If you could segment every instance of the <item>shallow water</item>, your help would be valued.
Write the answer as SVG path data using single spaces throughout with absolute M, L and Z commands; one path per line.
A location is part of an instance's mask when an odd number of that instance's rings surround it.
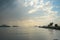
M 56 39 L 60 40 L 60 31 L 58 30 L 45 29 L 41 28 L 33 27 L 0 27 L 0 40 L 51 40 Z

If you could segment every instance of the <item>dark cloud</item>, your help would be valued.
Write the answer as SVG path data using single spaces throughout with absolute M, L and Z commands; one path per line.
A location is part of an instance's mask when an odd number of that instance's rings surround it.
M 15 4 L 14 5 L 15 0 L 0 0 L 0 19 L 4 18 L 6 14 L 7 15 L 9 14 L 8 10 L 9 11 L 13 8 Z
M 7 23 L 5 22 L 13 21 L 21 19 L 24 12 L 22 12 L 24 8 L 23 7 L 21 3 L 19 5 L 18 0 L 0 0 L 0 24 Z
M 7 8 L 11 7 L 11 9 L 14 5 L 15 0 L 0 0 L 0 13 L 3 9 L 4 10 Z

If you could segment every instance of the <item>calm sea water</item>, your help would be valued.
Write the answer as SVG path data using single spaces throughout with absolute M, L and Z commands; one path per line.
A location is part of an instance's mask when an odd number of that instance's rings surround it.
M 51 40 L 56 39 L 60 40 L 60 31 L 58 30 L 45 29 L 41 28 L 33 27 L 0 27 L 0 40 Z

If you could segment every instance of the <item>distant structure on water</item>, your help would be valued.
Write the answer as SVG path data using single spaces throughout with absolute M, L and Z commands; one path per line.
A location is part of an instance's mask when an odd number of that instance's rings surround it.
M 11 26 L 14 27 L 19 27 L 17 26 Z
M 5 25 L 1 25 L 0 27 L 9 27 L 11 26 Z
M 0 27 L 18 27 L 20 26 L 16 26 L 14 25 L 15 26 L 4 25 L 0 25 Z

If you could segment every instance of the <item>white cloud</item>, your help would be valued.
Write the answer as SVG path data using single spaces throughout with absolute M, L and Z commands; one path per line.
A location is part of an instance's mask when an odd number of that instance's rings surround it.
M 33 10 L 29 10 L 28 13 L 30 14 L 35 12 L 36 11 L 38 10 L 36 9 L 31 9 Z
M 44 15 L 39 17 L 46 19 L 47 20 L 45 21 L 50 20 L 48 21 L 55 20 L 56 14 L 59 12 L 53 11 L 52 12 L 53 7 L 54 7 L 50 1 L 48 1 L 44 3 L 45 0 L 40 0 L 38 3 L 38 0 L 31 0 L 32 3 L 33 1 L 33 5 L 35 5 L 30 7 L 34 7 L 27 12 L 30 14 L 32 14 L 38 11 L 42 11 L 44 14 Z M 38 6 L 38 4 L 39 4 L 39 5 Z M 29 6 L 30 6 L 30 5 L 29 4 Z M 28 6 L 27 5 L 27 7 L 28 7 Z
M 33 9 L 29 10 L 28 13 L 30 13 L 29 11 L 31 11 L 31 10 L 35 10 L 34 12 L 31 12 L 31 13 L 37 12 L 39 8 L 40 10 L 42 10 L 42 11 L 47 11 L 49 9 L 50 10 L 52 8 L 50 4 L 50 1 L 47 2 L 46 3 L 43 2 L 43 0 L 40 0 L 39 2 L 36 0 L 31 1 L 28 3 L 25 6 L 27 5 L 27 8 L 29 6 L 33 7 Z M 31 6 L 34 5 L 34 6 Z M 40 4 L 38 5 L 38 4 Z M 32 3 L 31 2 L 32 2 Z M 35 9 L 34 8 L 35 8 Z
M 43 0 L 40 0 L 39 2 L 36 0 L 32 0 L 29 2 L 25 2 L 24 6 L 26 7 L 30 7 L 29 6 L 33 8 L 29 10 L 28 13 L 28 14 L 32 14 L 38 11 L 41 11 L 45 14 L 42 16 L 38 16 L 30 19 L 20 20 L 14 21 L 10 21 L 10 24 L 12 25 L 16 24 L 14 25 L 27 26 L 41 25 L 46 24 L 46 23 L 54 21 L 56 17 L 57 12 L 56 11 L 52 11 L 53 7 L 53 6 L 50 1 L 47 1 L 45 4 Z M 14 24 L 14 22 L 15 22 L 15 23 Z
M 48 1 L 44 3 L 45 0 L 39 0 L 41 1 L 35 0 L 28 0 L 30 1 L 27 0 L 24 5 L 26 8 L 30 6 L 31 7 L 33 8 L 29 10 L 28 13 L 29 14 L 32 14 L 38 11 L 42 11 L 44 15 L 42 16 L 38 16 L 30 19 L 18 20 L 7 22 L 6 24 L 16 25 L 25 26 L 31 26 L 38 25 L 42 25 L 55 20 L 57 16 L 55 15 L 59 12 L 53 11 L 52 12 L 53 7 L 56 7 L 52 5 L 50 1 Z M 22 0 L 18 0 L 18 4 L 19 4 L 18 8 L 15 9 L 18 10 L 20 13 L 20 9 L 21 5 L 19 5 L 24 3 L 20 1 Z M 56 6 L 57 8 L 59 7 L 57 6 Z M 28 1 L 28 2 L 27 3 L 27 1 Z M 25 10 L 25 9 L 24 8 L 24 10 Z M 42 14 L 42 13 L 41 12 L 41 14 Z M 23 15 L 24 15 L 24 14 L 23 13 Z M 29 15 L 29 16 L 30 16 L 31 15 Z
M 42 11 L 44 14 L 45 15 L 41 16 L 34 17 L 30 19 L 18 20 L 14 21 L 10 21 L 8 24 L 14 25 L 27 26 L 42 25 L 44 25 L 48 23 L 49 22 L 51 22 L 55 20 L 57 12 L 56 11 L 52 11 L 53 7 L 53 6 L 50 1 L 47 1 L 45 4 L 43 0 L 40 0 L 38 3 L 38 0 L 32 0 L 29 2 L 25 2 L 24 6 L 26 7 L 26 8 L 30 6 L 31 7 L 33 8 L 29 10 L 28 13 L 31 14 L 32 14 L 38 11 Z M 20 7 L 20 6 L 19 5 L 19 7 Z M 30 15 L 29 14 L 29 16 L 30 16 Z

